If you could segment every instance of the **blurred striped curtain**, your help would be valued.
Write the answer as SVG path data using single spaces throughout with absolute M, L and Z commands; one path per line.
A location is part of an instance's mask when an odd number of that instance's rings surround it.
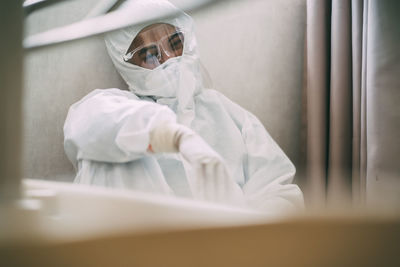
M 312 207 L 321 207 L 327 204 L 335 206 L 364 205 L 394 207 L 400 203 L 400 15 L 400 0 L 307 0 L 307 16 L 303 96 L 303 125 L 302 144 L 305 193 L 307 203 Z

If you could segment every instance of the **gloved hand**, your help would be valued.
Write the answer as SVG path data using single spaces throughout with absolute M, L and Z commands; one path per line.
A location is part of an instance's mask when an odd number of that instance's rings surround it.
M 158 126 L 150 133 L 150 144 L 154 152 L 175 152 L 179 151 L 186 162 L 185 168 L 190 170 L 188 172 L 188 180 L 195 198 L 205 200 L 223 203 L 236 204 L 244 204 L 243 192 L 237 183 L 233 180 L 227 167 L 223 160 L 200 136 L 190 129 L 182 125 L 169 123 Z
M 155 153 L 164 153 L 162 152 L 170 153 L 174 153 L 178 152 L 179 143 L 180 135 L 181 137 L 180 131 L 181 125 L 174 123 L 169 123 L 165 122 L 167 123 L 162 123 L 153 128 L 150 132 L 149 145 L 149 151 Z
M 152 130 L 150 132 L 150 142 L 151 152 L 158 153 L 166 152 L 168 153 L 181 152 L 185 159 L 191 162 L 198 162 L 201 160 L 210 161 L 211 159 L 220 159 L 220 156 L 212 149 L 209 146 L 201 137 L 188 127 L 175 123 L 163 123 L 158 125 Z

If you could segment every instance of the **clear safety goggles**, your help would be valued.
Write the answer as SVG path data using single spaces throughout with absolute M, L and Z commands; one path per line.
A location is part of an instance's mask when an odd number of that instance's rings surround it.
M 174 57 L 182 56 L 183 52 L 184 44 L 184 32 L 179 30 L 169 35 L 162 37 L 158 41 L 143 45 L 137 47 L 123 56 L 123 60 L 132 64 L 145 68 L 149 69 L 153 69 L 160 65 L 167 60 Z

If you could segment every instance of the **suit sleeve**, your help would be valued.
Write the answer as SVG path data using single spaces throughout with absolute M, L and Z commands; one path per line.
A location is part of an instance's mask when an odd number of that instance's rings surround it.
M 77 162 L 82 159 L 114 163 L 120 163 L 132 161 L 141 157 L 147 153 L 147 149 L 149 145 L 149 133 L 158 123 L 172 122 L 176 122 L 176 116 L 174 112 L 167 107 L 152 102 L 141 100 L 135 95 L 127 91 L 123 91 L 119 89 L 96 89 L 79 101 L 70 107 L 64 126 L 64 148 L 68 157 L 75 167 L 77 167 Z

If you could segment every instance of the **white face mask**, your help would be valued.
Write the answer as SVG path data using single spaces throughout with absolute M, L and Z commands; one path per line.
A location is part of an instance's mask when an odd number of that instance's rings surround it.
M 183 57 L 175 57 L 177 58 L 172 58 L 167 61 L 163 64 L 145 74 L 144 81 L 144 87 L 150 91 L 156 89 L 161 92 L 164 97 L 175 97 L 180 86 L 180 82 L 182 74 L 182 66 L 181 62 Z
M 172 58 L 168 60 L 161 65 L 152 70 L 147 69 L 132 65 L 126 70 L 124 77 L 130 88 L 135 94 L 146 96 L 153 96 L 157 98 L 167 98 L 182 97 L 182 95 L 187 95 L 191 97 L 194 94 L 201 88 L 202 82 L 202 75 L 200 69 L 200 64 L 197 57 L 195 57 L 188 55 Z

